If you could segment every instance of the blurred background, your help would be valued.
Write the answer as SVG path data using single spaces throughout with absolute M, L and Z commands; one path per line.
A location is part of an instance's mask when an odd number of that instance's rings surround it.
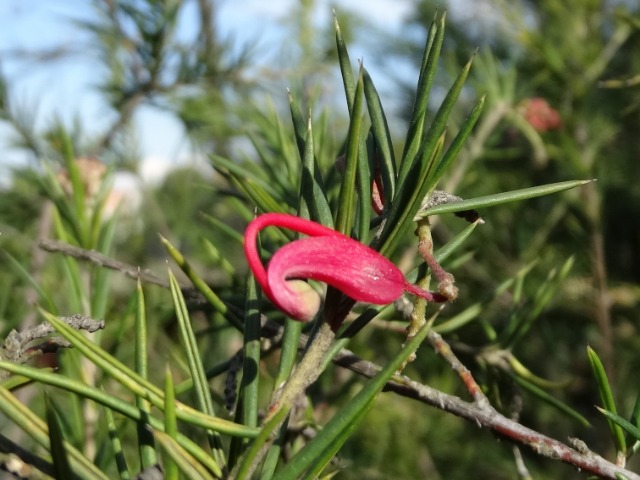
M 127 358 L 126 333 L 135 283 L 117 274 L 109 276 L 109 290 L 99 310 L 74 303 L 60 274 L 66 266 L 60 256 L 43 252 L 39 240 L 59 237 L 42 180 L 51 171 L 64 187 L 65 138 L 69 139 L 91 199 L 106 176 L 111 184 L 104 216 L 118 215 L 107 256 L 163 274 L 167 258 L 156 233 L 169 237 L 217 290 L 232 292 L 243 284 L 244 265 L 241 250 L 219 223 L 241 232 L 251 206 L 211 159 L 223 157 L 238 165 L 260 165 L 265 157 L 281 155 L 275 137 L 282 136 L 295 146 L 288 111 L 287 88 L 324 128 L 317 141 L 319 160 L 329 176 L 341 146 L 349 119 L 336 58 L 332 8 L 336 11 L 353 60 L 362 59 L 375 81 L 400 153 L 428 29 L 437 9 L 447 9 L 447 33 L 431 105 L 436 109 L 459 70 L 477 49 L 474 65 L 450 127 L 454 132 L 480 96 L 487 94 L 487 105 L 474 133 L 441 188 L 464 199 L 564 180 L 597 178 L 597 182 L 563 193 L 480 212 L 486 223 L 477 229 L 462 255 L 446 265 L 456 277 L 461 292 L 449 315 L 481 301 L 483 318 L 450 335 L 464 362 L 490 390 L 495 404 L 508 410 L 515 401 L 522 423 L 555 438 L 579 437 L 602 456 L 613 457 L 605 421 L 592 406 L 600 403 L 585 351 L 590 344 L 602 358 L 615 392 L 619 414 L 629 417 L 638 393 L 637 371 L 640 367 L 640 15 L 638 2 L 619 0 L 490 0 L 441 2 L 373 0 L 359 6 L 347 1 L 85 0 L 59 2 L 4 0 L 0 6 L 0 242 L 4 266 L 0 271 L 0 329 L 3 335 L 35 323 L 34 303 L 41 303 L 45 291 L 58 311 L 68 315 L 83 309 L 108 321 L 102 345 Z M 510 446 L 462 420 L 386 393 L 339 455 L 346 466 L 338 478 L 517 478 L 517 463 Z M 563 384 L 549 393 L 591 421 L 589 428 L 516 383 L 476 354 L 485 341 L 483 322 L 499 330 L 515 313 L 529 312 L 532 327 L 512 350 L 534 375 Z M 315 421 L 322 421 L 359 386 L 359 378 L 333 369 L 313 389 Z M 403 334 L 377 325 L 361 333 L 352 346 L 361 356 L 380 362 L 399 345 Z M 149 287 L 148 302 L 158 341 L 156 353 L 173 349 L 171 301 L 162 289 Z M 448 367 L 426 351 L 410 368 L 411 374 L 438 389 L 465 396 Z M 527 469 L 537 478 L 583 478 L 568 467 L 524 452 Z M 433 230 L 437 248 L 465 226 L 461 219 L 444 215 Z M 236 338 L 230 331 L 211 338 L 211 355 L 225 358 Z M 518 278 L 519 293 L 498 294 L 500 284 Z M 571 256 L 573 266 L 558 282 L 558 272 Z M 199 321 L 204 332 L 216 322 L 203 314 Z M 63 238 L 90 250 L 100 245 Z

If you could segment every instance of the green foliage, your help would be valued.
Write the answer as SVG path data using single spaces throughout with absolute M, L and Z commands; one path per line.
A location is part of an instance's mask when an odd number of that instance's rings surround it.
M 11 103 L 4 79 L 0 79 L 2 120 L 12 127 L 17 145 L 37 158 L 38 169 L 18 170 L 0 205 L 4 268 L 1 278 L 0 310 L 7 338 L 0 352 L 0 403 L 3 445 L 14 442 L 13 453 L 42 473 L 60 478 L 128 478 L 161 466 L 166 478 L 287 479 L 329 477 L 513 478 L 514 460 L 502 443 L 486 443 L 486 432 L 445 413 L 451 412 L 523 445 L 534 445 L 536 430 L 552 437 L 580 436 L 589 445 L 572 449 L 590 459 L 594 448 L 613 461 L 597 460 L 610 477 L 631 474 L 640 441 L 640 399 L 632 377 L 637 368 L 638 256 L 633 243 L 640 200 L 636 179 L 638 151 L 633 124 L 640 110 L 637 90 L 599 88 L 619 84 L 598 82 L 638 70 L 637 22 L 630 12 L 602 15 L 600 2 L 499 4 L 522 31 L 517 35 L 495 29 L 492 48 L 470 56 L 473 31 L 418 1 L 416 13 L 430 18 L 415 60 L 417 84 L 412 86 L 405 134 L 398 135 L 391 108 L 362 61 L 356 73 L 348 51 L 354 19 L 335 20 L 335 50 L 312 40 L 312 2 L 301 2 L 294 27 L 300 55 L 286 107 L 264 106 L 239 73 L 248 65 L 246 51 L 230 61 L 231 44 L 214 35 L 212 1 L 197 2 L 198 34 L 190 43 L 177 34 L 186 1 L 95 2 L 96 20 L 75 23 L 91 36 L 108 73 L 97 85 L 118 118 L 95 137 L 56 121 L 40 132 Z M 357 239 L 403 267 L 409 282 L 438 290 L 454 272 L 460 296 L 441 309 L 420 299 L 383 306 L 358 304 L 337 289 L 310 282 L 323 295 L 322 309 L 310 325 L 294 321 L 272 306 L 244 264 L 241 232 L 253 215 L 268 212 L 287 213 L 313 220 Z M 193 145 L 208 156 L 215 172 L 213 179 L 192 169 L 175 170 L 159 187 L 145 189 L 138 228 L 125 211 L 107 212 L 111 177 L 118 165 L 135 171 L 136 152 L 123 143 L 137 107 L 160 103 L 182 121 Z M 338 66 L 345 95 L 328 102 L 307 90 L 311 82 L 320 83 L 328 58 Z M 516 453 L 517 470 L 546 478 L 570 478 L 556 463 Z M 259 238 L 264 259 L 295 238 L 289 231 L 268 228 Z M 39 240 L 53 237 L 72 247 L 37 262 L 30 260 Z M 94 187 L 79 159 L 82 155 L 113 160 Z M 542 127 L 530 109 L 538 97 L 562 120 Z M 8 331 L 34 332 L 41 317 L 46 330 L 22 345 Z M 55 372 L 33 360 L 49 350 L 56 350 Z M 450 214 L 475 210 L 483 217 L 466 226 Z M 523 25 L 523 11 L 533 11 L 546 27 Z M 13 393 L 43 385 L 25 405 Z M 465 195 L 438 204 L 436 188 Z M 600 411 L 607 420 L 615 451 L 601 441 L 605 429 Z M 105 320 L 105 329 L 89 338 L 79 330 L 102 327 L 90 318 Z M 517 432 L 510 436 L 490 419 L 505 421 Z M 33 454 L 18 449 L 19 428 Z M 34 221 L 49 211 L 49 229 Z M 167 257 L 178 267 L 161 276 Z M 437 351 L 418 350 L 426 337 Z M 145 268 L 109 261 L 111 256 Z M 534 429 L 522 434 L 520 420 Z M 597 346 L 583 355 L 587 340 Z
M 616 415 L 617 412 L 612 391 L 603 365 L 600 359 L 593 349 L 588 347 L 587 353 L 598 387 L 600 398 L 605 409 Z M 610 421 L 610 427 L 611 431 L 617 451 L 623 454 L 626 452 L 626 441 L 621 427 L 616 423 Z

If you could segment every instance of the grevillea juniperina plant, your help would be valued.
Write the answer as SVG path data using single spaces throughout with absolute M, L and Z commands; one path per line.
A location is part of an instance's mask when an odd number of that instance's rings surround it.
M 619 454 L 614 463 L 594 454 L 582 440 L 557 441 L 518 422 L 519 411 L 508 410 L 493 385 L 518 384 L 517 401 L 527 394 L 550 403 L 577 424 L 588 424 L 580 413 L 550 396 L 544 389 L 557 386 L 529 372 L 519 348 L 569 273 L 572 258 L 550 271 L 533 299 L 522 285 L 531 266 L 524 266 L 496 286 L 475 288 L 461 265 L 471 257 L 465 241 L 484 227 L 486 233 L 510 228 L 500 224 L 489 208 L 578 187 L 590 180 L 568 181 L 465 199 L 440 190 L 462 156 L 478 155 L 496 123 L 482 124 L 485 96 L 472 105 L 458 101 L 472 63 L 465 64 L 440 105 L 428 105 L 444 35 L 445 15 L 437 15 L 428 36 L 405 138 L 392 134 L 374 83 L 362 62 L 355 76 L 337 20 L 336 43 L 345 92 L 348 127 L 342 130 L 312 111 L 305 120 L 296 92 L 290 92 L 291 124 L 256 113 L 252 137 L 257 152 L 249 161 L 211 155 L 212 165 L 228 184 L 214 186 L 217 205 L 205 213 L 220 236 L 214 241 L 210 229 L 201 235 L 209 263 L 187 258 L 162 236 L 161 242 L 189 282 L 163 276 L 108 258 L 117 220 L 100 229 L 100 201 L 88 211 L 76 166 L 69 155 L 69 195 L 55 194 L 60 188 L 52 174 L 45 185 L 57 210 L 56 227 L 61 238 L 78 243 L 44 242 L 47 249 L 65 254 L 65 273 L 87 315 L 61 316 L 39 309 L 47 323 L 10 334 L 0 352 L 0 411 L 39 445 L 37 453 L 25 452 L 2 428 L 0 463 L 7 448 L 24 463 L 57 478 L 163 478 L 292 480 L 347 475 L 368 479 L 369 470 L 360 472 L 347 443 L 370 459 L 369 443 L 385 462 L 420 457 L 424 431 L 412 428 L 427 417 L 421 409 L 430 406 L 432 416 L 452 414 L 469 421 L 474 433 L 478 426 L 544 456 L 605 478 L 640 478 L 624 468 L 625 455 L 633 453 L 616 421 L 640 439 L 617 415 L 602 363 L 593 349 L 588 352 Z M 57 396 L 46 396 L 46 423 L 11 392 L 31 380 L 75 395 L 105 417 L 104 423 L 78 424 L 94 431 L 85 437 L 65 431 L 75 418 L 62 418 Z M 131 24 L 142 28 L 141 42 L 158 42 L 139 51 L 152 67 L 167 64 L 165 34 L 173 30 L 146 20 L 135 3 L 162 10 L 167 2 L 141 1 L 122 7 L 115 1 L 113 20 L 132 12 Z M 96 265 L 125 272 L 140 282 L 120 319 L 106 305 L 107 284 Z M 94 384 L 64 366 L 56 372 L 23 364 L 45 351 L 64 350 L 69 343 L 75 347 L 71 353 L 91 362 Z M 565 128 L 558 112 L 538 102 L 538 110 L 518 112 L 539 135 Z M 145 309 L 144 282 L 169 289 L 174 309 Z M 117 341 L 90 338 L 79 330 L 95 331 L 115 321 L 121 321 Z M 433 216 L 454 213 L 471 223 L 445 219 L 450 235 L 432 237 Z M 91 261 L 91 282 L 84 282 L 75 258 Z M 487 297 L 506 293 L 509 304 L 486 309 Z M 454 374 L 462 387 L 455 391 L 435 388 Z M 450 436 L 449 429 L 429 427 L 430 442 Z M 392 418 L 391 435 L 385 437 L 379 424 Z M 427 340 L 438 356 L 416 351 Z M 476 264 L 483 267 L 487 248 L 478 248 Z M 371 426 L 367 443 L 353 437 Z M 467 449 L 503 448 L 504 442 L 491 447 L 469 443 Z M 105 321 L 94 321 L 88 312 L 104 312 Z M 399 438 L 401 415 L 410 427 Z M 149 352 L 154 352 L 160 365 L 147 363 Z M 79 242 L 83 233 L 98 244 Z M 346 382 L 341 368 L 355 372 Z M 163 388 L 157 385 L 165 361 Z M 382 453 L 390 438 L 398 444 Z M 200 278 L 200 269 L 217 275 Z M 154 334 L 167 343 L 149 341 Z M 478 210 L 488 222 L 482 228 Z M 121 361 L 126 346 L 133 351 Z M 453 110 L 469 113 L 465 120 Z M 171 311 L 164 318 L 156 310 Z

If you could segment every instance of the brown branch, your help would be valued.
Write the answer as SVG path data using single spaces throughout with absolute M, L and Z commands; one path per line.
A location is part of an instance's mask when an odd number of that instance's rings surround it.
M 4 341 L 0 346 L 0 359 L 16 363 L 22 364 L 38 356 L 48 353 L 56 352 L 59 348 L 67 348 L 71 346 L 68 341 L 61 337 L 56 336 L 45 338 L 55 332 L 55 331 L 49 323 L 41 323 L 41 324 L 30 327 L 20 332 L 14 329 L 7 336 Z M 60 317 L 60 319 L 75 330 L 84 330 L 90 332 L 94 332 L 100 329 L 104 328 L 104 321 L 98 321 L 91 318 L 80 315 L 74 315 L 69 317 Z M 28 345 L 37 339 L 47 339 L 39 344 L 32 346 Z M 0 372 L 0 378 L 5 378 L 7 372 Z
M 90 262 L 98 266 L 121 272 L 130 278 L 169 289 L 169 283 L 151 270 L 145 269 L 113 259 L 94 250 L 88 250 L 59 241 L 51 240 L 43 240 L 39 242 L 40 248 L 53 253 L 60 253 L 67 256 Z M 208 305 L 206 298 L 197 290 L 193 286 L 179 283 L 181 290 L 190 309 L 201 309 Z M 235 307 L 228 305 L 229 309 L 236 314 L 238 313 Z
M 504 416 L 487 403 L 475 401 L 469 402 L 417 382 L 405 376 L 400 376 L 393 379 L 387 383 L 384 389 L 421 402 L 452 414 L 469 421 L 517 444 L 529 448 L 542 457 L 561 461 L 589 473 L 605 478 L 615 480 L 618 473 L 631 480 L 640 480 L 640 475 L 624 469 L 610 462 L 593 452 L 584 448 L 579 451 L 559 441 L 546 436 Z M 380 366 L 360 358 L 344 348 L 334 357 L 333 362 L 371 379 L 381 370 Z
M 427 338 L 438 354 L 439 354 L 447 361 L 463 383 L 479 408 L 491 408 L 490 402 L 481 389 L 468 369 L 457 357 L 453 352 L 449 344 L 437 333 L 431 330 Z
M 429 268 L 431 272 L 436 279 L 438 284 L 438 292 L 451 302 L 458 297 L 458 289 L 455 285 L 455 278 L 441 266 L 433 254 L 433 243 L 431 235 L 431 231 L 428 217 L 418 221 L 418 230 L 419 236 L 418 251 L 421 256 Z
M 88 250 L 59 241 L 46 239 L 39 242 L 40 248 L 53 253 L 58 253 L 75 258 L 91 262 L 98 266 L 118 271 L 135 280 L 139 279 L 144 282 L 158 285 L 166 288 L 170 288 L 168 282 L 149 270 L 142 270 L 138 267 L 110 258 L 94 250 Z

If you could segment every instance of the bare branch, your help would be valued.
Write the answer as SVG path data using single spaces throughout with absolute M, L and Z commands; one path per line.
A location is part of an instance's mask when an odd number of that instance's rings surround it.
M 38 243 L 41 248 L 49 252 L 58 253 L 81 260 L 88 261 L 98 266 L 118 271 L 135 280 L 139 279 L 143 282 L 157 285 L 165 289 L 169 289 L 169 283 L 150 270 L 145 269 L 119 261 L 104 255 L 94 250 L 88 250 L 59 241 L 46 239 L 42 240 Z M 201 308 L 208 303 L 204 296 L 192 286 L 180 283 L 180 287 L 187 302 L 189 308 Z
M 127 276 L 135 280 L 139 279 L 147 283 L 155 284 L 165 288 L 169 288 L 168 282 L 149 270 L 142 270 L 138 267 L 110 258 L 94 250 L 88 250 L 59 241 L 46 239 L 39 242 L 40 248 L 53 253 L 61 253 L 64 255 L 91 262 L 98 266 L 122 272 Z
M 14 329 L 8 335 L 0 347 L 0 359 L 20 364 L 25 363 L 35 357 L 48 353 L 56 352 L 60 348 L 66 348 L 70 347 L 69 342 L 63 338 L 57 336 L 46 338 L 56 331 L 49 323 L 43 322 L 44 323 L 27 328 L 21 332 Z M 104 328 L 104 321 L 98 321 L 82 315 L 74 315 L 69 317 L 61 317 L 59 318 L 72 328 L 76 330 L 84 330 L 90 332 L 94 332 L 100 329 Z M 28 345 L 35 340 L 47 338 L 44 342 L 33 346 Z M 0 372 L 0 378 L 6 378 L 6 372 Z
M 389 381 L 385 387 L 385 391 L 391 391 L 403 396 L 414 399 L 467 420 L 478 426 L 491 430 L 500 437 L 508 439 L 519 445 L 528 447 L 540 456 L 561 461 L 587 472 L 605 478 L 615 480 L 617 475 L 623 475 L 630 480 L 640 480 L 640 475 L 615 465 L 588 449 L 579 451 L 559 441 L 546 436 L 504 416 L 490 405 L 482 402 L 468 402 L 412 380 L 404 375 Z M 333 362 L 368 378 L 372 377 L 381 370 L 380 366 L 362 359 L 344 348 L 334 357 Z
M 491 408 L 490 403 L 468 369 L 457 357 L 453 352 L 449 344 L 435 331 L 431 330 L 427 338 L 436 351 L 447 361 L 463 383 L 479 408 Z

